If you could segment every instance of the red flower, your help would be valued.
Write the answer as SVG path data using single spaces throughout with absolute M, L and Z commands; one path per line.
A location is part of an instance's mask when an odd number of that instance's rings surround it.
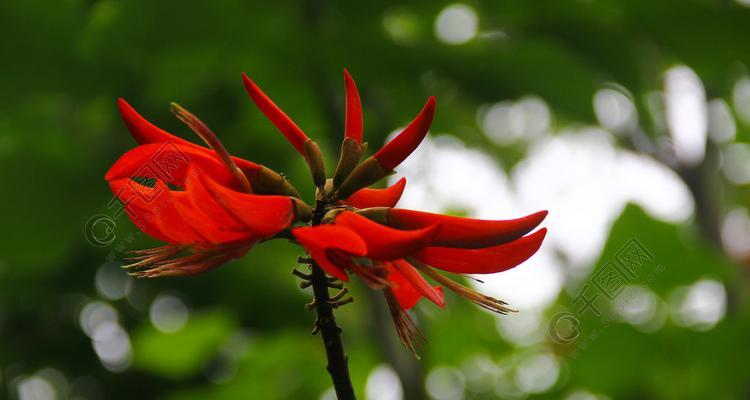
M 442 275 L 436 269 L 459 274 L 490 274 L 513 268 L 532 256 L 540 247 L 546 233 L 544 228 L 532 233 L 548 213 L 541 211 L 518 219 L 497 221 L 463 218 L 395 208 L 406 184 L 405 178 L 384 189 L 366 188 L 392 172 L 419 144 L 427 134 L 435 112 L 435 99 L 431 97 L 416 118 L 401 132 L 372 156 L 359 162 L 366 147 L 362 142 L 362 113 L 359 94 L 350 75 L 345 70 L 346 120 L 340 158 L 333 177 L 327 180 L 320 149 L 256 84 L 243 74 L 245 87 L 252 100 L 305 159 L 317 188 L 315 210 L 301 201 L 296 190 L 280 175 L 265 167 L 242 159 L 231 157 L 208 127 L 184 109 L 173 104 L 173 112 L 207 142 L 209 147 L 202 147 L 174 136 L 150 124 L 121 99 L 119 105 L 122 116 L 139 146 L 123 155 L 106 175 L 112 189 L 124 204 L 128 215 L 143 232 L 169 244 L 155 249 L 135 252 L 134 263 L 129 266 L 137 276 L 183 275 L 206 271 L 244 254 L 257 242 L 279 237 L 296 240 L 326 273 L 347 282 L 351 273 L 358 275 L 367 285 L 384 293 L 402 342 L 415 353 L 420 347 L 420 334 L 406 312 L 423 297 L 441 307 L 446 306 L 442 287 L 430 284 L 422 274 L 435 282 L 491 311 L 505 314 L 510 310 L 504 302 L 481 294 Z M 294 225 L 312 220 L 312 224 Z
M 311 209 L 298 199 L 297 191 L 279 175 L 267 168 L 249 161 L 229 156 L 210 130 L 187 111 L 175 106 L 174 111 L 202 136 L 213 149 L 194 144 L 170 134 L 149 123 L 138 114 L 124 100 L 119 99 L 119 107 L 122 117 L 133 136 L 140 145 L 124 154 L 110 169 L 105 176 L 113 192 L 122 202 L 128 215 L 135 225 L 145 233 L 169 244 L 155 249 L 136 251 L 128 268 L 137 276 L 187 275 L 208 271 L 246 253 L 255 243 L 272 238 L 299 220 L 309 220 Z

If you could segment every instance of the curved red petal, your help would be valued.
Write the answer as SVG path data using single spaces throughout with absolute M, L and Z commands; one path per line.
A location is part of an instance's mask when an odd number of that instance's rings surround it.
M 349 137 L 361 143 L 362 139 L 363 123 L 361 101 L 356 85 L 353 79 L 346 69 L 344 69 L 345 80 L 346 102 L 345 137 Z
M 388 225 L 400 229 L 417 229 L 439 223 L 441 228 L 432 245 L 437 246 L 463 248 L 482 248 L 509 242 L 519 238 L 531 231 L 541 223 L 547 215 L 547 211 L 541 211 L 521 218 L 510 220 L 485 220 L 457 217 L 411 210 L 403 209 L 391 209 L 388 213 Z
M 214 221 L 228 231 L 242 231 L 247 232 L 246 226 L 223 207 L 215 197 L 215 193 L 206 188 L 200 177 L 200 171 L 192 167 L 187 174 L 185 182 L 185 191 L 193 209 Z
M 405 279 L 419 294 L 442 308 L 445 306 L 445 301 L 442 287 L 438 286 L 431 286 L 421 274 L 410 264 L 404 260 L 395 260 L 392 264 L 397 273 L 396 277 Z M 389 280 L 392 280 L 389 275 Z
M 400 199 L 405 188 L 406 182 L 406 178 L 402 178 L 394 184 L 384 189 L 377 189 L 365 188 L 359 190 L 343 201 L 344 204 L 360 209 L 374 207 L 394 207 Z
M 208 240 L 208 242 L 215 244 L 236 242 L 241 241 L 250 241 L 255 238 L 253 234 L 248 232 L 234 231 L 228 230 L 222 225 L 194 207 L 189 196 L 186 192 L 173 192 L 171 194 L 175 202 L 176 208 L 186 223 Z
M 389 268 L 388 280 L 392 285 L 390 289 L 400 305 L 404 310 L 408 310 L 414 307 L 423 296 L 399 271 Z
M 223 208 L 252 232 L 263 238 L 270 238 L 290 225 L 294 217 L 294 206 L 292 200 L 287 196 L 259 195 L 249 194 L 233 190 L 214 181 L 210 177 L 202 175 L 201 180 Z
M 110 181 L 110 186 L 113 192 L 123 203 L 124 207 L 131 219 L 137 227 L 154 238 L 178 244 L 190 244 L 208 242 L 205 238 L 193 229 L 186 222 L 175 206 L 175 201 L 168 187 L 158 179 L 154 187 L 147 187 L 127 178 Z
M 330 225 L 320 225 L 312 227 L 294 228 L 292 233 L 311 256 L 325 272 L 343 281 L 348 281 L 349 278 L 344 269 L 332 260 L 329 256 L 332 251 L 338 250 L 357 257 L 364 256 L 367 252 L 367 246 L 357 233 L 345 227 Z
M 185 144 L 193 146 L 198 146 L 163 130 L 152 124 L 135 111 L 135 109 L 123 99 L 119 97 L 118 102 L 118 108 L 121 116 L 131 134 L 139 144 L 143 144 L 167 142 L 171 142 L 179 144 Z
M 129 179 L 121 179 L 109 182 L 112 192 L 123 204 L 123 206 L 130 219 L 138 229 L 155 239 L 166 242 L 175 243 L 171 238 L 166 235 L 156 223 L 156 217 L 153 212 L 147 209 L 138 208 L 132 205 L 133 199 L 136 196 L 134 191 L 129 186 L 133 184 Z
M 367 245 L 367 256 L 377 260 L 392 260 L 404 258 L 412 255 L 419 250 L 431 244 L 439 229 L 439 225 L 434 225 L 421 229 L 407 231 L 395 229 L 384 226 L 352 212 L 347 211 L 338 215 L 335 220 L 336 225 L 343 226 L 351 229 L 357 233 Z
M 127 152 L 119 158 L 105 175 L 106 181 L 124 178 L 142 178 L 159 179 L 179 187 L 184 186 L 186 176 L 189 168 L 196 168 L 225 185 L 238 186 L 236 179 L 227 168 L 211 153 L 196 146 L 187 146 L 174 143 L 154 143 L 139 146 Z
M 478 274 L 489 274 L 507 270 L 520 264 L 535 254 L 540 247 L 547 232 L 546 228 L 542 228 L 537 232 L 508 243 L 482 249 L 461 249 L 441 247 L 426 247 L 416 254 L 415 258 L 424 263 L 436 268 L 455 273 Z
M 253 101 L 261 111 L 277 128 L 301 155 L 305 156 L 304 143 L 309 139 L 300 128 L 244 73 L 243 72 L 242 77 L 246 90 Z
M 422 141 L 426 135 L 429 129 L 433 119 L 435 110 L 435 97 L 430 97 L 424 107 L 416 118 L 401 132 L 393 139 L 382 147 L 374 156 L 378 161 L 384 170 L 391 171 L 410 155 Z

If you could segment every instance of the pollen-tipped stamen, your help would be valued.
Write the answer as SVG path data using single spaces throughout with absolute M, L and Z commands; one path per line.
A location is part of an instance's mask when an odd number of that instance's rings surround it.
M 221 265 L 230 260 L 233 256 L 226 255 L 215 254 L 201 259 L 197 259 L 190 256 L 172 260 L 137 271 L 129 272 L 129 275 L 139 278 L 151 278 L 163 276 L 183 276 L 192 275 L 208 271 Z
M 173 256 L 185 250 L 186 246 L 169 245 L 148 249 L 139 250 L 133 251 L 128 252 L 134 255 L 124 259 L 132 262 L 121 267 L 127 269 L 132 269 L 160 262 L 169 259 Z
M 203 246 L 195 245 L 191 247 L 171 245 L 153 249 L 136 251 L 143 254 L 133 257 L 138 261 L 122 267 L 132 270 L 127 273 L 133 277 L 148 278 L 162 276 L 176 276 L 193 275 L 216 268 L 231 260 L 240 256 L 250 248 L 247 244 L 240 244 L 228 245 L 219 245 Z M 193 253 L 179 257 L 175 256 L 190 249 Z
M 428 341 L 409 316 L 406 311 L 402 308 L 391 289 L 385 289 L 383 292 L 399 339 L 404 346 L 413 354 L 415 358 L 419 359 L 425 345 Z
M 508 303 L 480 293 L 460 284 L 445 276 L 439 273 L 432 268 L 414 259 L 409 258 L 409 262 L 432 279 L 446 287 L 455 293 L 473 302 L 483 308 L 496 313 L 505 315 L 511 312 L 516 312 L 518 311 L 507 307 Z
M 243 190 L 248 193 L 253 193 L 252 187 L 245 175 L 234 162 L 226 149 L 216 135 L 204 122 L 175 102 L 171 102 L 170 109 L 174 115 L 194 131 L 197 135 L 203 139 L 210 148 L 213 149 L 222 162 L 226 165 L 231 172 L 238 180 Z

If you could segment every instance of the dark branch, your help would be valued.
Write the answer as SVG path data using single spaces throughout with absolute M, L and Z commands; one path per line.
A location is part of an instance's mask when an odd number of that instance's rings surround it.
M 349 374 L 348 365 L 348 358 L 345 353 L 341 339 L 341 330 L 336 324 L 329 292 L 330 283 L 324 271 L 315 263 L 311 261 L 311 279 L 314 296 L 314 307 L 317 315 L 314 332 L 321 334 L 328 361 L 327 369 L 332 379 L 335 391 L 339 400 L 352 400 L 356 398 Z M 312 225 L 319 225 L 325 212 L 325 203 L 317 203 Z

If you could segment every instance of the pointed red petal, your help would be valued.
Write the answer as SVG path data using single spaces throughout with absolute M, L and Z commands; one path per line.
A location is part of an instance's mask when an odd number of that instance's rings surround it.
M 397 260 L 392 263 L 399 276 L 404 279 L 417 291 L 423 296 L 443 309 L 445 305 L 444 295 L 440 286 L 431 286 L 417 270 L 409 263 L 403 260 Z M 388 280 L 391 280 L 390 275 Z
M 122 118 L 131 134 L 139 144 L 143 144 L 167 142 L 171 142 L 181 144 L 196 145 L 169 133 L 152 124 L 135 111 L 123 98 L 118 98 L 118 108 Z
M 373 189 L 367 188 L 361 189 L 343 201 L 343 203 L 359 209 L 374 207 L 394 207 L 402 196 L 406 183 L 406 178 L 402 178 L 394 184 L 384 189 Z
M 122 202 L 132 221 L 144 232 L 155 238 L 178 244 L 189 244 L 206 242 L 205 238 L 191 228 L 177 210 L 170 190 L 162 181 L 158 180 L 153 188 L 142 185 L 128 178 L 110 181 L 110 186 L 113 192 Z
M 345 227 L 330 225 L 319 225 L 311 227 L 296 228 L 292 230 L 293 234 L 325 272 L 343 281 L 348 281 L 349 277 L 341 266 L 334 262 L 328 255 L 337 250 L 356 257 L 364 256 L 367 252 L 367 247 L 363 240 L 353 231 Z
M 393 260 L 407 257 L 426 246 L 430 245 L 433 239 L 439 230 L 439 225 L 434 225 L 421 229 L 408 231 L 395 229 L 384 226 L 352 212 L 346 211 L 336 216 L 335 223 L 340 226 L 344 226 L 353 230 L 362 238 L 367 245 L 367 256 L 377 260 Z
M 485 220 L 457 217 L 403 209 L 390 209 L 388 215 L 388 225 L 400 229 L 417 229 L 439 223 L 441 227 L 433 245 L 438 246 L 464 248 L 482 248 L 509 242 L 519 238 L 531 231 L 542 222 L 547 215 L 547 211 L 541 211 L 521 218 L 510 220 Z
M 249 194 L 230 189 L 214 181 L 209 176 L 201 176 L 201 180 L 225 210 L 244 225 L 248 230 L 262 238 L 270 238 L 290 225 L 294 217 L 294 206 L 292 200 L 287 196 L 257 195 Z
M 410 155 L 422 141 L 426 135 L 433 120 L 435 109 L 435 97 L 430 97 L 424 107 L 416 118 L 400 133 L 396 137 L 386 144 L 374 155 L 384 170 L 391 171 Z
M 246 90 L 253 101 L 261 111 L 277 128 L 295 148 L 301 154 L 305 156 L 304 143 L 309 139 L 300 128 L 243 72 L 242 77 Z
M 427 247 L 416 254 L 415 258 L 428 265 L 450 272 L 472 274 L 489 274 L 507 270 L 520 264 L 535 254 L 540 247 L 547 232 L 545 227 L 534 233 L 511 242 L 496 246 L 482 249 L 460 249 L 441 247 Z
M 354 81 L 346 69 L 344 71 L 345 78 L 346 98 L 346 110 L 345 133 L 345 137 L 349 137 L 361 143 L 363 126 L 361 102 L 359 94 Z

